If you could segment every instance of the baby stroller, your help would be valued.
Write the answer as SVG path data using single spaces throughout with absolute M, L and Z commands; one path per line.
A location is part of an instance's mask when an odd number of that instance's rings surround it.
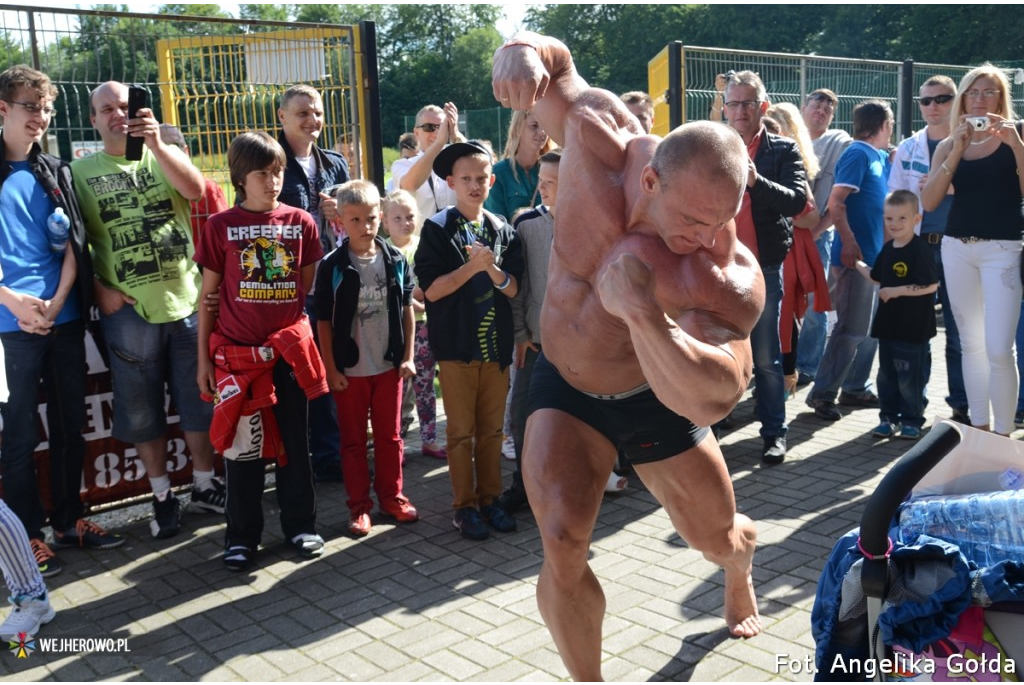
M 1018 544 L 1024 539 L 1024 443 L 943 420 L 901 458 L 881 482 L 867 504 L 859 528 L 842 537 L 834 547 L 820 579 L 812 613 L 812 628 L 816 643 L 816 681 L 880 680 L 897 681 L 1017 681 L 1017 665 L 1024 669 L 1024 548 Z M 957 529 L 915 528 L 926 512 L 940 511 L 929 522 L 966 512 L 970 513 L 978 514 L 973 525 Z M 998 539 L 977 521 L 991 522 L 1019 546 L 1002 544 L 985 547 L 980 543 Z M 1007 517 L 994 515 L 995 503 L 1008 501 L 1023 503 Z M 993 550 L 1004 550 L 1000 559 L 993 558 Z M 901 528 L 898 515 L 902 509 L 905 525 Z M 978 562 L 982 548 L 991 552 Z

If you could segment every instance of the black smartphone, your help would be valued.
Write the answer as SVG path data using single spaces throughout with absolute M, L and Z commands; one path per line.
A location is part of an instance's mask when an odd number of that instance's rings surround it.
M 127 119 L 131 120 L 136 118 L 138 110 L 147 106 L 148 92 L 145 88 L 132 84 L 129 88 Z M 141 160 L 142 156 L 143 138 L 129 135 L 127 139 L 125 154 L 126 160 L 135 161 Z

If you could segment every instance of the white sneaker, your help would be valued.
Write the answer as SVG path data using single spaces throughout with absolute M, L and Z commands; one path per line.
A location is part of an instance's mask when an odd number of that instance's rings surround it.
M 14 608 L 0 627 L 0 637 L 7 639 L 17 639 L 18 635 L 23 633 L 32 636 L 36 636 L 41 626 L 51 621 L 55 616 L 55 612 L 46 595 L 42 599 L 25 596 L 11 597 L 9 599 Z
M 612 470 L 605 487 L 605 492 L 614 494 L 623 492 L 628 486 L 628 478 L 625 476 L 620 476 Z
M 514 439 L 509 436 L 504 438 L 502 445 L 502 454 L 505 459 L 514 461 L 516 459 Z

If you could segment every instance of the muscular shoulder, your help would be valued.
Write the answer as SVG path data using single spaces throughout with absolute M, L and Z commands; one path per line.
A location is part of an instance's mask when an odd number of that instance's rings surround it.
M 612 168 L 621 169 L 624 154 L 629 143 L 641 134 L 634 119 L 618 98 L 608 91 L 592 88 L 584 92 L 573 104 L 570 110 L 566 128 L 566 148 L 572 141 L 588 150 L 590 159 L 596 158 Z
M 708 305 L 708 312 L 718 317 L 725 327 L 741 337 L 747 337 L 760 317 L 765 302 L 764 283 L 760 268 L 756 259 L 749 249 L 737 240 L 734 235 L 730 235 L 731 246 L 722 246 L 728 249 L 716 255 L 709 255 L 706 269 L 714 279 L 715 289 L 709 294 Z

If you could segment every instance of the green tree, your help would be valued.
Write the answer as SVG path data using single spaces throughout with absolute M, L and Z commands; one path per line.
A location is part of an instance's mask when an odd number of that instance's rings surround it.
M 239 13 L 240 19 L 248 21 L 286 21 L 290 20 L 290 12 L 288 4 L 277 5 L 260 3 L 244 3 L 239 5 Z M 258 30 L 276 30 L 280 27 L 263 27 Z

